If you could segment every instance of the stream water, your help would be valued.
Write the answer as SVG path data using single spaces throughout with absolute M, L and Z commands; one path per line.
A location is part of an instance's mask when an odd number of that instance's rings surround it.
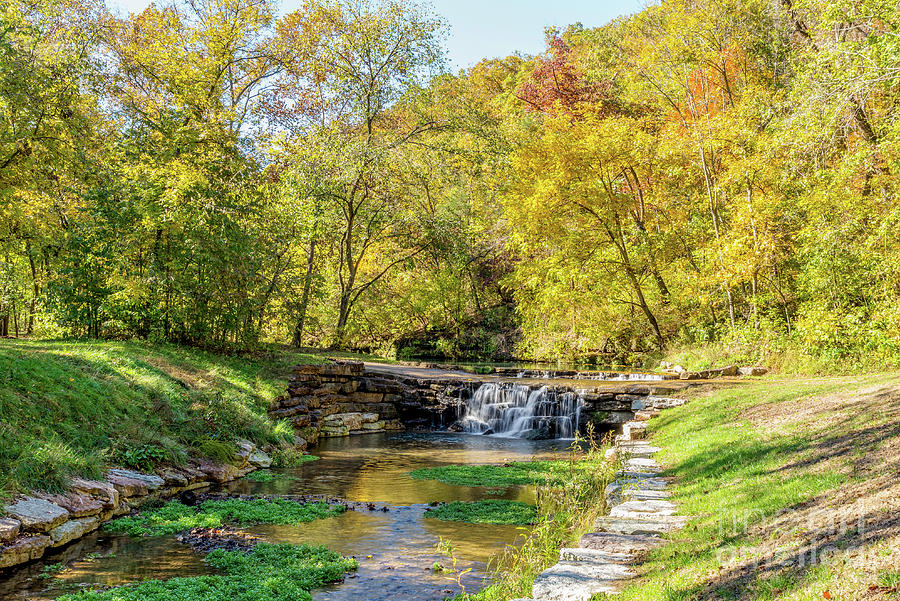
M 441 537 L 452 542 L 462 569 L 472 568 L 464 582 L 470 592 L 482 587 L 488 558 L 520 539 L 523 531 L 517 527 L 480 525 L 425 519 L 424 514 L 429 502 L 495 498 L 534 502 L 534 491 L 529 487 L 514 486 L 499 490 L 448 485 L 441 482 L 413 480 L 406 474 L 413 469 L 459 463 L 480 464 L 558 457 L 565 452 L 567 441 L 537 441 L 448 433 L 397 433 L 326 439 L 310 451 L 321 459 L 290 470 L 278 470 L 293 478 L 260 483 L 243 480 L 228 484 L 228 491 L 255 494 L 325 494 L 356 501 L 387 504 L 389 511 L 348 511 L 344 515 L 297 526 L 261 526 L 250 529 L 268 541 L 322 544 L 337 552 L 360 559 L 360 569 L 343 583 L 312 592 L 317 601 L 439 600 L 460 592 L 452 577 L 431 572 L 434 561 L 447 562 L 434 549 Z M 87 586 L 123 584 L 153 578 L 161 579 L 210 573 L 201 556 L 171 537 L 135 538 L 108 535 L 101 531 L 25 568 L 6 574 L 6 581 L 0 581 L 0 599 L 7 601 L 29 599 L 49 600 Z M 68 567 L 53 578 L 41 577 L 46 565 L 62 562 Z

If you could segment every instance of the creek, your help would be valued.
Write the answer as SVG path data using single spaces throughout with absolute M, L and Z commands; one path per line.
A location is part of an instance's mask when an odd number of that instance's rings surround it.
M 460 592 L 452 576 L 433 573 L 434 562 L 450 563 L 434 549 L 440 538 L 451 540 L 462 569 L 472 568 L 463 581 L 470 593 L 482 586 L 489 558 L 520 539 L 524 531 L 519 527 L 447 522 L 423 517 L 430 502 L 505 499 L 534 503 L 534 488 L 517 485 L 499 489 L 457 486 L 434 481 L 412 480 L 407 472 L 419 468 L 455 464 L 476 464 L 556 458 L 565 454 L 569 440 L 536 441 L 459 433 L 383 433 L 323 440 L 309 451 L 322 458 L 293 469 L 272 470 L 287 477 L 265 483 L 240 480 L 227 484 L 224 490 L 242 494 L 291 495 L 320 494 L 387 506 L 388 511 L 349 511 L 339 516 L 296 526 L 257 526 L 248 530 L 272 542 L 323 544 L 333 551 L 360 559 L 360 570 L 341 583 L 312 592 L 317 601 L 439 600 Z M 7 574 L 6 582 L 0 582 L 0 599 L 7 601 L 28 599 L 48 600 L 85 587 L 118 585 L 149 579 L 162 579 L 211 573 L 199 554 L 176 541 L 174 536 L 143 538 L 113 535 L 100 531 L 36 562 Z M 65 563 L 67 568 L 50 579 L 40 576 L 45 567 L 59 562 Z

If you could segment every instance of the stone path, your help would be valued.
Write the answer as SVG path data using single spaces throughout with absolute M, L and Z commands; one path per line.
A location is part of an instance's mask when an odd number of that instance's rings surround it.
M 622 467 L 615 481 L 607 487 L 606 494 L 610 512 L 595 521 L 595 531 L 584 535 L 576 548 L 561 549 L 559 562 L 536 577 L 530 598 L 515 601 L 586 601 L 598 593 L 617 594 L 635 574 L 634 565 L 638 554 L 666 544 L 663 535 L 683 527 L 688 517 L 676 515 L 677 507 L 669 499 L 669 478 L 660 477 L 661 467 L 652 457 L 660 450 L 645 439 L 647 421 L 660 414 L 660 410 L 684 404 L 682 399 L 652 397 L 636 413 L 635 420 L 624 425 L 623 434 L 617 437 L 616 446 L 607 453 L 607 459 L 621 461 Z

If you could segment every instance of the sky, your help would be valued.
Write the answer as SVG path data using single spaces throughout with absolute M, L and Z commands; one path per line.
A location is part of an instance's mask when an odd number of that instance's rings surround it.
M 448 60 L 452 68 L 466 68 L 485 58 L 505 57 L 517 51 L 532 54 L 540 53 L 544 46 L 544 29 L 549 26 L 565 26 L 579 21 L 586 27 L 600 26 L 618 16 L 637 12 L 646 4 L 644 0 L 430 0 L 436 11 L 446 19 L 450 26 L 449 36 L 445 43 L 448 53 Z M 150 0 L 107 0 L 110 6 L 122 14 L 140 11 L 150 4 Z M 282 14 L 299 8 L 301 0 L 280 0 Z

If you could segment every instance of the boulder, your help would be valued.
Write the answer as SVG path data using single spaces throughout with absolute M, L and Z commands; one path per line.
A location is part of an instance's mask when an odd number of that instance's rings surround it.
M 195 467 L 204 474 L 211 480 L 218 483 L 226 482 L 234 479 L 236 471 L 236 467 L 229 465 L 216 462 L 211 460 L 202 459 L 195 462 Z
M 368 422 L 362 423 L 362 430 L 367 431 L 381 431 L 385 429 L 385 421 L 377 421 L 375 422 Z
M 43 498 L 61 507 L 67 511 L 72 518 L 78 518 L 96 515 L 100 513 L 103 509 L 103 503 L 88 494 L 82 494 L 71 492 L 64 495 L 44 495 Z
M 761 376 L 766 374 L 769 370 L 765 367 L 753 366 L 747 367 L 740 367 L 737 372 L 742 376 Z
M 115 487 L 122 497 L 144 496 L 149 492 L 146 485 L 143 481 L 110 473 L 106 480 Z
M 189 483 L 186 475 L 174 469 L 165 469 L 159 472 L 159 476 L 164 479 L 166 486 L 171 487 L 186 487 Z
M 69 512 L 57 505 L 46 500 L 26 496 L 13 505 L 6 505 L 2 507 L 9 516 L 20 521 L 22 530 L 41 532 L 46 532 L 68 520 Z
M 71 489 L 78 493 L 89 494 L 100 500 L 105 510 L 114 509 L 120 504 L 120 494 L 113 484 L 106 482 L 88 480 L 77 478 L 70 482 Z
M 49 531 L 48 534 L 51 540 L 51 546 L 56 547 L 61 546 L 81 537 L 94 530 L 101 524 L 97 517 L 86 517 L 88 518 L 74 519 L 66 522 Z
M 374 423 L 379 421 L 379 415 L 376 413 L 362 413 L 360 419 L 363 424 L 370 423 Z
M 21 523 L 17 520 L 10 518 L 0 518 L 0 543 L 6 543 L 16 538 L 20 531 Z
M 156 490 L 164 485 L 164 480 L 158 476 L 124 469 L 113 469 L 109 471 L 110 475 L 133 479 L 143 483 L 150 492 Z
M 273 461 L 269 455 L 257 447 L 249 457 L 248 460 L 251 466 L 262 468 L 267 468 L 271 466 Z
M 8 545 L 0 547 L 0 568 L 13 566 L 42 557 L 46 549 L 50 544 L 51 540 L 49 536 L 42 535 L 20 538 Z
M 731 377 L 729 376 L 734 376 L 738 374 L 738 366 L 733 365 L 722 368 L 721 371 L 722 376 Z

